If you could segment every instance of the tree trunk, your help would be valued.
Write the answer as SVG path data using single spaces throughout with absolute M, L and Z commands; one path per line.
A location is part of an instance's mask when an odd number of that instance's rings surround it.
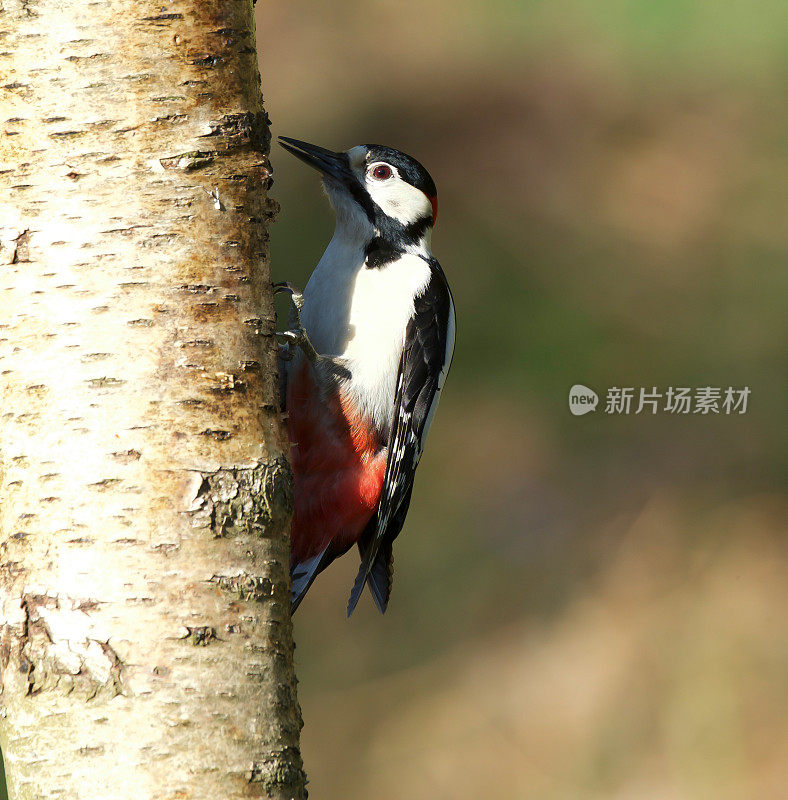
M 0 734 L 11 798 L 93 799 L 305 797 L 289 616 L 287 528 L 292 504 L 286 440 L 277 408 L 272 304 L 267 257 L 267 227 L 276 207 L 267 199 L 269 131 L 260 93 L 251 0 L 105 0 L 5 0 L 0 15 L 0 306 L 0 612 Z

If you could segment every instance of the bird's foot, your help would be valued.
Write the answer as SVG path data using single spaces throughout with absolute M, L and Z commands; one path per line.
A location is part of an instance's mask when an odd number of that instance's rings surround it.
M 314 364 L 318 361 L 319 357 L 310 340 L 301 320 L 301 311 L 304 301 L 303 294 L 290 284 L 286 282 L 274 284 L 273 288 L 275 294 L 285 292 L 290 294 L 289 329 L 276 333 L 285 340 L 286 352 L 280 356 L 285 360 L 292 360 L 292 347 L 298 347 L 302 350 L 309 361 Z

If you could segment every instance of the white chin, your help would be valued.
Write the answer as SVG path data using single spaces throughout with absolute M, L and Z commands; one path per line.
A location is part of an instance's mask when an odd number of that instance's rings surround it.
M 336 213 L 338 220 L 343 222 L 356 221 L 366 221 L 366 216 L 355 200 L 349 194 L 346 188 L 335 179 L 328 176 L 324 176 L 323 181 L 323 186 L 331 205 Z

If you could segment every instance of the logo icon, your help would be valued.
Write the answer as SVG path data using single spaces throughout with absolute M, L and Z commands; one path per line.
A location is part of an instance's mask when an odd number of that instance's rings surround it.
M 576 416 L 583 415 L 595 410 L 598 402 L 598 396 L 593 390 L 581 384 L 574 384 L 569 391 L 569 409 L 572 414 Z

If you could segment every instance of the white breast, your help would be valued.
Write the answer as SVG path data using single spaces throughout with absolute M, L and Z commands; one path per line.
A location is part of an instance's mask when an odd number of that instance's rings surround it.
M 378 430 L 388 430 L 393 412 L 396 377 L 407 325 L 414 312 L 414 298 L 424 289 L 430 278 L 429 265 L 415 254 L 407 254 L 382 268 L 365 268 L 363 247 L 335 235 L 305 288 L 302 321 L 318 354 L 344 358 L 352 376 L 347 388 L 362 414 L 372 417 Z

